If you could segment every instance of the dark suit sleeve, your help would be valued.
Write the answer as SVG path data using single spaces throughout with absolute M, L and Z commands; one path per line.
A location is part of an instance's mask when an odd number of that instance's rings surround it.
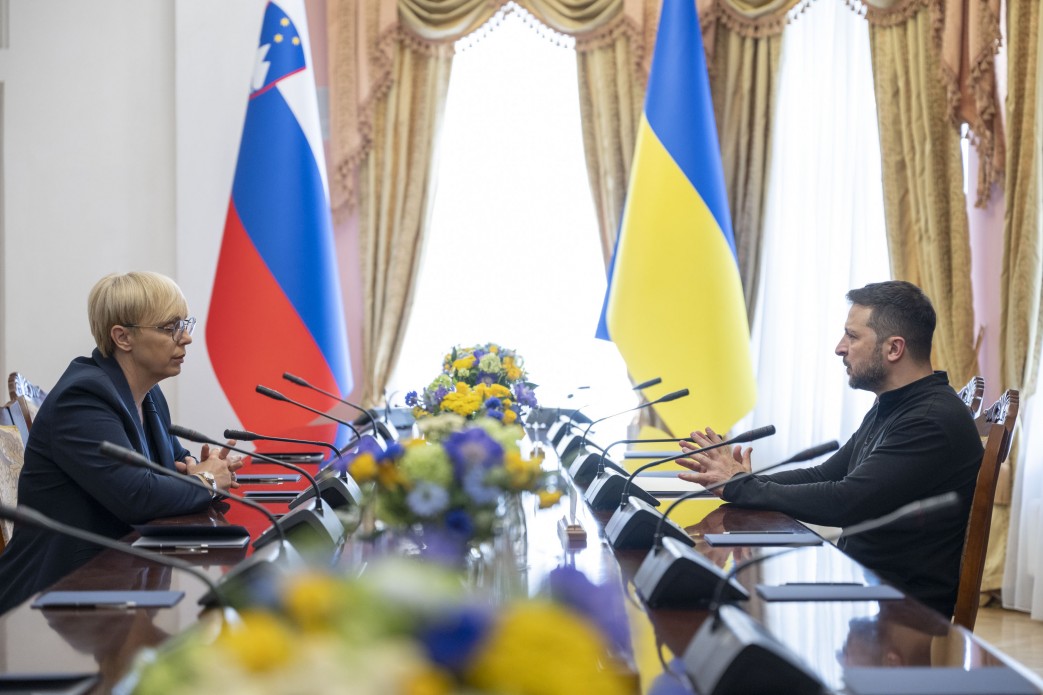
M 831 459 L 815 469 L 789 472 L 773 476 L 754 476 L 731 483 L 725 487 L 724 498 L 743 506 L 776 510 L 810 523 L 841 527 L 886 514 L 905 504 L 931 495 L 944 488 L 948 478 L 948 462 L 953 458 L 954 450 L 949 431 L 937 421 L 921 418 L 905 420 L 887 433 L 868 455 L 849 473 L 840 474 L 836 461 L 846 450 L 845 469 L 852 454 L 851 441 Z
M 191 483 L 113 460 L 98 453 L 98 446 L 103 440 L 138 451 L 126 429 L 133 426 L 130 413 L 114 393 L 97 382 L 85 380 L 68 388 L 61 394 L 53 412 L 53 431 L 52 450 L 56 464 L 82 488 L 114 515 L 128 524 L 142 523 L 155 518 L 198 512 L 210 505 L 210 496 L 206 490 Z

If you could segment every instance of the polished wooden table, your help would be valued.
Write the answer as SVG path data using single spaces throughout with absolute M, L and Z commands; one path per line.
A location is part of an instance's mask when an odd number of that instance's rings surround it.
M 873 576 L 829 543 L 800 549 L 750 568 L 737 577 L 753 597 L 742 606 L 768 629 L 774 637 L 804 660 L 831 689 L 843 693 L 843 667 L 857 665 L 956 667 L 966 668 L 1007 664 L 1024 674 L 1043 692 L 1039 679 L 966 631 L 912 599 L 888 601 L 768 603 L 758 598 L 754 588 L 757 583 L 862 581 Z M 200 620 L 198 600 L 207 589 L 195 576 L 107 550 L 57 584 L 53 589 L 171 589 L 184 591 L 186 596 L 175 608 L 114 610 L 38 610 L 26 603 L 0 617 L 0 673 L 99 672 L 102 678 L 95 692 L 107 692 L 127 670 L 139 649 L 156 646 Z M 569 563 L 593 581 L 619 587 L 620 604 L 605 609 L 625 611 L 631 632 L 631 648 L 618 656 L 634 673 L 642 693 L 667 681 L 691 693 L 679 659 L 707 616 L 706 609 L 648 609 L 637 595 L 632 580 L 647 551 L 614 551 L 603 537 L 608 513 L 594 513 L 584 506 L 580 492 L 569 480 L 569 495 L 556 507 L 538 511 L 533 498 L 525 504 L 528 533 L 524 561 L 516 571 L 483 580 L 484 585 L 505 595 L 537 593 L 552 569 Z M 700 552 L 722 568 L 759 553 L 778 553 L 780 549 L 713 548 L 701 536 L 712 531 L 793 530 L 802 526 L 782 514 L 739 509 L 713 501 L 697 500 L 679 507 Z M 391 539 L 376 542 L 348 539 L 335 560 L 346 572 L 357 571 L 372 557 L 389 551 Z M 178 554 L 217 579 L 245 556 L 247 550 Z M 558 534 L 558 522 L 565 515 L 586 531 L 586 543 L 572 546 Z

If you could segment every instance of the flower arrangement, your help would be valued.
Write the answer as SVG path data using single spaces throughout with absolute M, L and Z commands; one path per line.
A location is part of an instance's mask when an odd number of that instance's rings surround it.
M 470 421 L 451 413 L 427 418 L 420 423 L 424 438 L 391 444 L 386 450 L 373 440 L 368 440 L 351 455 L 334 464 L 370 490 L 378 519 L 393 527 L 402 529 L 421 524 L 427 534 L 442 532 L 448 541 L 484 540 L 494 535 L 498 503 L 507 495 L 528 492 L 538 495 L 542 507 L 552 506 L 562 495 L 555 473 L 542 470 L 542 451 L 523 456 L 518 443 L 524 434 L 520 425 L 504 425 L 497 419 L 485 417 Z
M 543 596 L 494 605 L 463 586 L 456 575 L 437 565 L 390 557 L 372 564 L 355 580 L 314 572 L 289 577 L 271 604 L 242 612 L 241 623 L 191 631 L 156 651 L 139 656 L 137 669 L 116 690 L 141 695 L 211 692 L 238 693 L 339 692 L 385 694 L 446 695 L 452 693 L 510 693 L 516 695 L 566 695 L 580 690 L 607 695 L 635 692 L 635 679 L 614 658 L 629 651 L 629 636 L 621 597 L 605 597 L 605 592 L 620 592 L 619 586 L 593 584 L 574 568 L 564 567 L 551 571 Z M 616 613 L 606 612 L 605 605 L 621 607 Z
M 527 381 L 522 357 L 516 351 L 491 343 L 467 347 L 455 347 L 444 358 L 442 372 L 422 392 L 410 391 L 406 397 L 406 404 L 412 407 L 414 416 L 419 419 L 435 414 L 450 412 L 465 417 L 491 417 L 510 425 L 517 420 L 521 407 L 537 407 L 534 391 L 535 385 Z

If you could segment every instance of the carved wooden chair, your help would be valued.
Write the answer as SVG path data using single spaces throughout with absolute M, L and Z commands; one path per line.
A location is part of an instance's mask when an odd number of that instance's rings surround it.
M 1009 389 L 977 419 L 978 429 L 985 443 L 985 449 L 974 492 L 961 563 L 959 586 L 953 621 L 969 630 L 973 630 L 979 605 L 979 597 L 992 518 L 992 513 L 1000 467 L 1009 454 L 1019 407 L 1019 391 Z
M 24 443 L 28 429 L 20 404 L 16 399 L 0 407 L 0 503 L 12 507 L 17 505 L 17 491 L 18 479 L 23 465 Z M 13 527 L 12 522 L 4 520 L 0 526 L 0 552 L 10 540 Z
M 9 376 L 8 382 L 10 399 L 20 401 L 27 429 L 31 428 L 32 423 L 47 394 L 47 392 L 26 379 L 19 372 L 12 372 Z
M 985 388 L 985 382 L 983 376 L 974 376 L 958 393 L 961 399 L 966 403 L 974 418 L 978 418 L 981 413 L 981 408 L 983 400 Z

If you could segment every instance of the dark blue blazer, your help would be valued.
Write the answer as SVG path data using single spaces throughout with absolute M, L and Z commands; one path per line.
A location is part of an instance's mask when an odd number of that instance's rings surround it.
M 144 424 L 140 421 L 130 388 L 118 363 L 95 350 L 91 357 L 75 358 L 46 398 L 31 427 L 18 487 L 18 505 L 32 508 L 58 521 L 112 538 L 120 538 L 131 531 L 131 526 L 157 518 L 203 511 L 210 503 L 210 496 L 204 488 L 106 457 L 97 452 L 100 442 L 107 441 L 134 450 L 169 468 L 190 453 L 166 430 L 170 423 L 169 408 L 158 385 L 149 391 L 143 404 Z M 0 559 L 0 612 L 8 610 L 80 566 L 100 551 L 96 546 L 31 527 L 16 525 L 12 538 Z

